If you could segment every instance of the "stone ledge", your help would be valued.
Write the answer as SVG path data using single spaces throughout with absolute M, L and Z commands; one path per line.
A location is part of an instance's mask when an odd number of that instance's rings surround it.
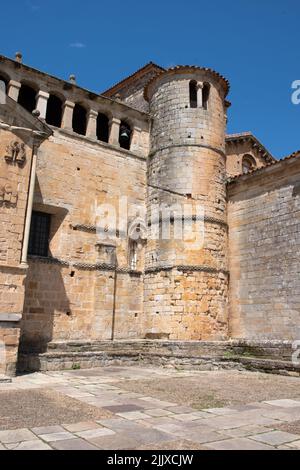
M 0 384 L 3 383 L 10 383 L 12 382 L 12 378 L 2 375 L 0 375 Z
M 4 322 L 8 323 L 13 322 L 18 322 L 21 320 L 22 316 L 22 314 L 20 313 L 0 313 L 0 322 Z

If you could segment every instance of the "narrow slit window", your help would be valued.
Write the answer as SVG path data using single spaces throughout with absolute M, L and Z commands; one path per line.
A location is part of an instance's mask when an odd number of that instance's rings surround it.
M 197 83 L 195 80 L 191 80 L 189 84 L 190 103 L 190 107 L 192 108 L 196 108 L 198 107 L 197 92 Z
M 203 108 L 206 110 L 208 109 L 208 105 L 210 94 L 210 85 L 208 83 L 204 83 L 203 87 L 202 92 Z
M 74 108 L 73 115 L 73 131 L 78 134 L 82 135 L 86 135 L 87 125 L 87 112 L 85 108 L 81 105 L 80 104 L 76 104 Z
M 29 112 L 32 113 L 36 108 L 36 95 L 37 93 L 35 89 L 28 85 L 22 83 L 19 93 L 18 103 Z
M 47 105 L 46 122 L 50 125 L 57 127 L 61 127 L 62 119 L 62 115 L 63 103 L 61 99 L 55 95 L 51 94 L 50 94 Z
M 132 131 L 130 126 L 127 122 L 123 121 L 122 120 L 120 126 L 119 141 L 120 147 L 125 149 L 130 150 L 131 140 L 132 135 Z
M 99 113 L 97 119 L 97 137 L 100 141 L 108 143 L 109 139 L 109 119 L 105 114 Z

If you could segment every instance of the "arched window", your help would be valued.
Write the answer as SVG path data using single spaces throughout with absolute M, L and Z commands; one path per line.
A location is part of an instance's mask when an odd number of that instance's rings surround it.
M 208 104 L 210 93 L 210 85 L 208 83 L 204 83 L 202 91 L 202 105 L 205 110 L 209 109 L 208 108 Z
M 129 150 L 130 148 L 132 132 L 130 125 L 125 121 L 121 121 L 120 127 L 119 140 L 120 147 Z
M 47 105 L 46 120 L 46 122 L 50 125 L 57 127 L 61 127 L 62 119 L 62 113 L 63 101 L 57 96 L 53 94 L 50 94 Z
M 31 113 L 36 109 L 36 97 L 37 91 L 32 87 L 31 86 L 26 84 L 22 84 L 19 92 L 18 103 L 24 108 Z
M 253 170 L 257 167 L 255 159 L 251 155 L 245 154 L 242 160 L 242 171 L 245 175 L 246 174 Z
M 87 123 L 87 112 L 85 108 L 81 105 L 76 103 L 74 108 L 73 115 L 73 131 L 78 134 L 82 135 L 86 135 Z
M 97 136 L 98 140 L 105 142 L 108 142 L 109 140 L 109 119 L 105 114 L 99 113 L 97 119 Z
M 191 108 L 196 108 L 198 107 L 197 92 L 197 83 L 195 80 L 191 80 L 189 84 L 190 105 Z
M 7 94 L 8 89 L 8 85 L 10 80 L 9 80 L 8 76 L 1 73 L 0 74 L 0 82 L 4 82 L 5 87 L 5 91 Z

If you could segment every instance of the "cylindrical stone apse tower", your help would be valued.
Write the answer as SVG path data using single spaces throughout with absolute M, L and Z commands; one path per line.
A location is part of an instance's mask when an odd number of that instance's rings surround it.
M 148 167 L 148 239 L 146 251 L 145 284 L 145 302 L 146 336 L 154 338 L 167 338 L 175 340 L 219 340 L 227 338 L 227 296 L 228 286 L 227 251 L 225 141 L 227 95 L 229 88 L 227 80 L 213 70 L 199 67 L 179 66 L 163 72 L 153 78 L 145 88 L 145 97 L 149 102 L 152 119 L 151 144 Z M 198 241 L 189 236 L 185 239 L 187 227 L 191 232 L 191 226 L 194 234 L 198 234 Z M 200 214 L 204 210 L 204 222 L 195 221 L 195 216 Z M 183 212 L 184 221 L 182 237 L 179 231 Z M 187 223 L 187 214 L 192 215 Z M 203 237 L 199 233 L 203 227 Z

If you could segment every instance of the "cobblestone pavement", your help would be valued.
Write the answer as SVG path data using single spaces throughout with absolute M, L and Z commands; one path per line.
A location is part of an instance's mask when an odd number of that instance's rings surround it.
M 78 406 L 88 405 L 96 408 L 96 412 L 103 410 L 111 417 L 100 419 L 89 419 L 74 423 L 65 423 L 57 418 L 57 424 L 37 427 L 28 426 L 20 429 L 2 430 L 0 424 L 0 450 L 76 450 L 161 449 L 165 450 L 176 449 L 214 449 L 218 450 L 229 449 L 300 449 L 300 434 L 295 434 L 281 430 L 283 426 L 300 420 L 300 399 L 282 399 L 259 402 L 233 407 L 196 410 L 192 408 L 141 394 L 122 389 L 122 381 L 135 380 L 150 380 L 154 377 L 159 378 L 192 376 L 201 372 L 178 371 L 156 368 L 118 367 L 107 367 L 99 369 L 36 373 L 15 378 L 11 384 L 0 384 L 0 392 L 8 392 L 40 390 L 52 391 L 75 400 Z

